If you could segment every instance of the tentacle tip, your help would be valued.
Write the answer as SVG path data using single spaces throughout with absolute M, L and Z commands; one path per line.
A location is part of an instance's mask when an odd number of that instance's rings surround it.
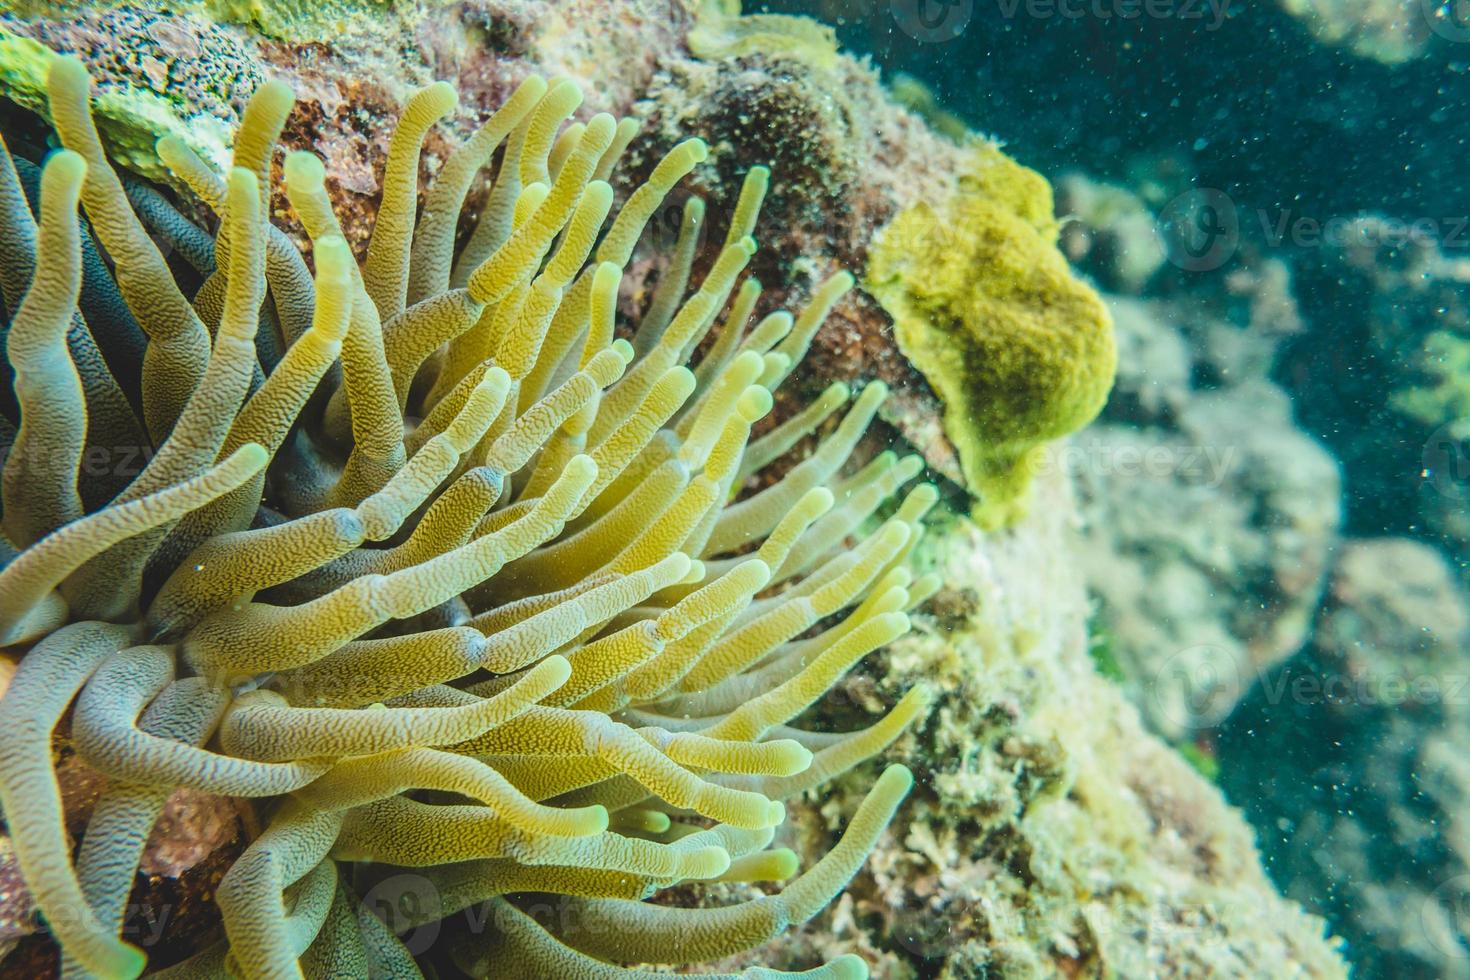
M 571 677 L 571 666 L 569 660 L 558 653 L 547 657 L 538 664 L 536 669 L 543 675 L 553 690 L 560 688 Z
M 816 516 L 820 516 L 828 512 L 835 505 L 835 497 L 831 490 L 825 487 L 818 487 L 813 489 L 806 494 L 805 506 Z
M 279 79 L 272 78 L 266 81 L 256 89 L 250 100 L 266 100 L 286 110 L 295 104 L 295 92 L 291 85 Z
M 732 862 L 731 856 L 724 848 L 717 846 L 708 846 L 692 852 L 684 862 L 684 876 L 691 879 L 710 879 L 717 878 L 729 870 Z
M 798 855 L 791 848 L 779 848 L 770 852 L 771 864 L 769 871 L 770 881 L 785 881 L 795 877 L 800 872 L 800 863 Z
M 938 501 L 939 497 L 938 487 L 930 483 L 926 483 L 914 488 L 912 492 L 916 500 L 931 506 Z
M 879 533 L 879 544 L 886 547 L 901 547 L 908 540 L 912 533 L 910 526 L 901 521 L 891 520 Z
M 267 449 L 258 443 L 250 442 L 242 445 L 234 451 L 228 461 L 236 463 L 253 473 L 263 467 L 269 462 L 270 455 Z
M 806 771 L 811 765 L 814 759 L 814 755 L 809 749 L 797 742 L 790 740 L 790 747 L 784 750 L 781 757 L 778 775 L 786 776 L 793 775 Z
M 764 387 L 757 385 L 748 388 L 744 391 L 737 402 L 737 408 L 743 420 L 749 423 L 754 423 L 770 412 L 773 406 L 773 397 L 770 391 Z
M 868 980 L 870 974 L 868 965 L 863 959 L 855 954 L 846 954 L 831 961 L 828 965 L 830 975 L 836 980 Z
M 598 471 L 598 466 L 591 456 L 584 454 L 579 454 L 571 459 L 564 467 L 562 477 L 577 484 L 589 484 L 596 478 Z
M 592 836 L 606 832 L 608 828 L 610 819 L 609 812 L 606 807 L 600 804 L 596 804 L 570 812 L 580 814 L 579 832 L 572 836 Z
M 312 242 L 319 276 L 325 274 L 345 276 L 349 270 L 347 264 L 352 259 L 352 253 L 345 239 L 341 235 L 332 234 L 323 236 Z
M 683 574 L 677 579 L 677 584 L 684 585 L 692 585 L 703 581 L 706 574 L 706 566 L 702 561 L 691 559 L 686 555 L 675 553 L 684 557 L 687 563 L 683 569 Z
M 769 583 L 773 573 L 768 563 L 758 558 L 754 558 L 741 563 L 736 570 L 742 577 L 740 584 L 745 588 L 753 590 L 759 590 Z
M 284 163 L 284 173 L 288 184 L 299 186 L 304 189 L 312 187 L 323 182 L 325 178 L 325 167 L 320 158 L 308 151 L 294 151 L 286 155 Z
M 886 768 L 875 783 L 870 793 L 879 794 L 886 797 L 901 798 L 907 795 L 913 786 L 914 778 L 912 771 L 905 765 L 897 763 L 891 765 Z
M 927 709 L 933 702 L 935 693 L 932 687 L 925 683 L 918 683 L 904 695 L 902 701 L 907 701 L 920 711 Z
M 81 155 L 69 149 L 60 149 L 53 153 L 46 161 L 43 173 L 43 181 L 60 179 L 69 184 L 79 184 L 87 171 L 86 161 Z
M 84 82 L 90 87 L 90 77 L 84 64 L 77 56 L 69 54 L 58 54 L 51 59 L 48 69 L 48 86 L 54 85 L 59 82 L 65 84 L 77 84 Z
M 230 195 L 254 195 L 258 200 L 259 192 L 259 180 L 256 174 L 247 168 L 237 166 L 231 168 L 227 179 Z

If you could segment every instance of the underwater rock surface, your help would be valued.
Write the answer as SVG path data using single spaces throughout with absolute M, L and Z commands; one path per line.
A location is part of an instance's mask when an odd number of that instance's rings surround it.
M 1269 325 L 1258 322 L 1242 330 L 1192 304 L 1112 297 L 1123 365 L 1112 402 L 1100 422 L 1052 451 L 1055 463 L 1075 476 L 1085 525 L 1082 554 L 1088 585 L 1101 602 L 1093 625 L 1131 697 L 1158 733 L 1185 742 L 1219 725 L 1267 671 L 1296 652 L 1307 638 L 1341 531 L 1341 480 L 1337 460 L 1294 423 L 1288 394 L 1265 377 L 1271 356 L 1251 334 L 1270 335 Z M 1196 387 L 1194 379 L 1206 374 L 1229 379 L 1215 387 Z

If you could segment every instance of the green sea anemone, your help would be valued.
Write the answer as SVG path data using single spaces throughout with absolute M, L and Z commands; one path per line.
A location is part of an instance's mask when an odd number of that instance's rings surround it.
M 223 175 L 175 135 L 158 142 L 158 160 L 220 218 L 212 238 L 148 187 L 123 181 L 108 163 L 91 116 L 88 74 L 75 58 L 55 57 L 47 70 L 48 116 L 61 146 L 39 167 L 0 148 L 0 277 L 15 400 L 1 404 L 0 640 L 19 664 L 0 705 L 0 800 L 23 877 L 73 976 L 135 977 L 149 965 L 122 937 L 123 917 L 149 831 L 177 787 L 248 800 L 259 826 L 216 890 L 225 938 L 159 976 L 422 976 L 396 933 L 477 905 L 491 910 L 490 926 L 458 955 L 476 971 L 515 977 L 646 976 L 614 964 L 700 962 L 746 951 L 820 911 L 855 873 L 911 785 L 902 766 L 884 771 L 830 853 L 777 891 L 732 906 L 687 908 L 645 900 L 681 882 L 782 880 L 796 874 L 792 852 L 768 848 L 788 800 L 873 757 L 925 709 L 916 688 L 868 730 L 821 734 L 790 725 L 853 665 L 909 628 L 907 613 L 938 585 L 905 567 L 936 490 L 911 488 L 880 524 L 874 516 L 921 468 L 888 452 L 856 468 L 846 465 L 886 392 L 870 383 L 810 453 L 778 474 L 752 481 L 849 398 L 844 386 L 767 435 L 750 435 L 850 277 L 836 277 L 800 317 L 774 312 L 747 330 L 761 287 L 743 276 L 767 173 L 752 170 L 717 256 L 695 289 L 681 242 L 631 341 L 619 339 L 618 284 L 651 215 L 707 151 L 697 139 L 675 146 L 613 214 L 612 176 L 632 128 L 605 115 L 563 127 L 583 98 L 572 83 L 529 78 L 441 167 L 415 220 L 421 142 L 457 99 L 442 82 L 410 98 L 390 142 L 376 224 L 360 269 L 331 207 L 318 158 L 297 152 L 284 157 L 285 195 L 310 240 L 309 259 L 266 216 L 275 144 L 294 99 L 285 85 L 266 82 L 250 99 Z M 80 759 L 109 778 L 75 854 L 67 838 L 50 739 L 61 725 Z M 438 901 L 384 924 L 363 906 L 358 889 L 417 868 Z M 458 250 L 455 232 L 470 185 L 502 150 L 484 213 Z M 87 461 L 129 446 L 146 448 L 147 465 L 132 479 Z M 156 241 L 169 240 L 198 277 L 187 293 Z M 575 911 L 547 926 L 528 913 L 539 893 Z M 808 975 L 863 976 L 862 960 L 843 956 Z

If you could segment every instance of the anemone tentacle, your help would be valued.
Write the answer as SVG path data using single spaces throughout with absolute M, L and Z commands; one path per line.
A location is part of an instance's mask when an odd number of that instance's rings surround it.
M 281 83 L 263 84 L 246 107 L 231 169 L 219 174 L 175 138 L 160 141 L 158 156 L 220 219 L 213 236 L 185 219 L 164 193 L 115 174 L 92 125 L 86 70 L 61 56 L 50 69 L 51 114 L 62 146 L 40 170 L 38 207 L 22 191 L 29 165 L 0 150 L 0 272 L 16 398 L 0 404 L 0 431 L 13 446 L 0 483 L 0 638 L 23 658 L 0 707 L 0 795 L 23 876 L 62 949 L 67 976 L 137 977 L 147 957 L 122 939 L 123 911 L 148 833 L 176 787 L 240 798 L 261 824 L 217 889 L 226 939 L 158 976 L 421 975 L 397 936 L 414 918 L 377 919 L 339 862 L 421 868 L 438 892 L 440 915 L 490 901 L 496 924 L 473 953 L 507 976 L 641 977 L 627 962 L 691 963 L 747 951 L 820 911 L 857 871 L 912 783 L 902 766 L 884 771 L 829 855 L 799 875 L 794 853 L 769 846 L 788 799 L 875 756 L 924 713 L 928 696 L 916 688 L 868 730 L 821 733 L 791 722 L 865 656 L 909 629 L 908 612 L 936 588 L 905 565 L 935 496 L 915 458 L 854 458 L 886 388 L 834 385 L 763 435 L 751 437 L 852 277 L 840 272 L 819 284 L 805 310 L 754 317 L 762 290 L 746 273 L 770 171 L 752 167 L 708 272 L 694 283 L 705 203 L 691 200 L 660 284 L 640 317 L 619 314 L 618 286 L 652 215 L 708 151 L 698 139 L 677 144 L 615 211 L 618 163 L 637 127 L 602 114 L 571 122 L 583 98 L 571 81 L 528 78 L 441 169 L 415 219 L 419 156 L 427 134 L 458 102 L 444 82 L 412 95 L 388 147 L 380 209 L 361 269 L 353 260 L 314 155 L 284 157 L 285 193 L 311 240 L 310 262 L 269 219 L 270 176 L 292 93 Z M 67 722 L 79 758 L 112 779 L 74 858 L 68 848 L 51 754 L 51 732 Z M 147 429 L 152 461 L 126 486 L 101 485 L 80 460 L 97 433 L 136 431 Z M 646 900 L 681 882 L 787 880 L 780 892 L 721 909 L 673 909 Z M 560 894 L 596 934 L 560 935 L 528 917 L 518 894 Z M 503 145 L 485 208 L 458 256 L 454 233 L 472 181 Z M 149 233 L 176 243 L 201 283 L 178 284 Z M 867 972 L 855 956 L 800 975 L 848 978 Z M 821 429 L 816 449 L 773 479 L 762 475 Z M 99 244 L 116 264 L 115 289 L 93 285 Z

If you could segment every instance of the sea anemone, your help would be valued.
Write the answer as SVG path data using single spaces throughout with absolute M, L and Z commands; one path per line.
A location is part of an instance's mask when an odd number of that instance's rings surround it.
M 135 977 L 148 963 L 120 934 L 148 833 L 176 788 L 248 800 L 259 826 L 216 890 L 225 938 L 159 976 L 422 976 L 398 933 L 485 902 L 493 915 L 459 961 L 497 976 L 644 977 L 615 963 L 683 964 L 734 956 L 813 916 L 855 875 L 912 782 L 900 765 L 884 770 L 832 851 L 779 890 L 731 906 L 688 908 L 645 901 L 680 882 L 784 880 L 796 873 L 792 852 L 768 848 L 788 800 L 881 752 L 925 709 L 925 692 L 915 688 L 870 729 L 822 734 L 790 725 L 861 659 L 909 629 L 908 612 L 938 585 L 906 568 L 936 490 L 922 483 L 888 505 L 922 468 L 891 453 L 848 465 L 885 388 L 832 386 L 810 408 L 751 438 L 850 277 L 834 276 L 798 317 L 775 311 L 751 325 L 761 286 L 743 274 L 768 173 L 752 168 L 708 274 L 691 290 L 696 207 L 641 318 L 619 314 L 619 282 L 651 216 L 707 151 L 698 139 L 674 146 L 614 215 L 611 178 L 634 127 L 604 114 L 565 126 L 583 99 L 573 83 L 529 78 L 439 169 L 415 221 L 421 143 L 457 100 L 443 82 L 412 95 L 390 140 L 376 225 L 360 268 L 342 235 L 315 155 L 284 157 L 285 194 L 309 240 L 309 259 L 267 216 L 275 144 L 294 99 L 282 83 L 264 83 L 245 107 L 229 171 L 221 176 L 176 135 L 159 141 L 159 161 L 219 217 L 213 238 L 148 186 L 124 180 L 110 167 L 90 114 L 88 75 L 78 60 L 56 56 L 47 71 L 48 115 L 61 145 L 40 167 L 37 211 L 26 200 L 38 168 L 0 146 L 0 276 L 15 400 L 1 404 L 0 639 L 19 664 L 0 705 L 0 799 L 23 878 L 74 976 Z M 75 855 L 68 841 L 50 740 L 65 716 L 76 755 L 109 778 Z M 375 918 L 358 890 L 414 867 L 438 896 L 432 908 Z M 501 154 L 481 217 L 457 249 L 461 212 L 476 175 Z M 122 446 L 146 446 L 148 464 L 131 480 L 86 461 Z M 576 911 L 545 925 L 526 912 L 538 893 Z M 198 277 L 187 289 L 157 247 L 167 240 Z M 845 955 L 811 975 L 865 976 L 862 960 Z

